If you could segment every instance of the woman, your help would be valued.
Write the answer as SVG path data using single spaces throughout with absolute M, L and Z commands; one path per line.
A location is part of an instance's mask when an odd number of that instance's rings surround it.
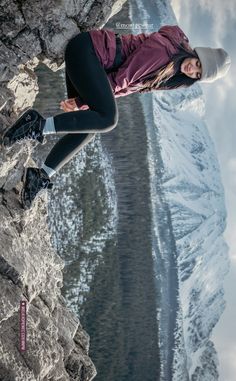
M 230 65 L 230 59 L 227 53 L 222 49 L 215 49 L 204 47 L 191 48 L 188 39 L 182 30 L 177 26 L 163 26 L 158 32 L 148 33 L 120 35 L 109 29 L 94 30 L 80 33 L 72 38 L 68 43 L 65 50 L 65 70 L 68 99 L 61 102 L 61 108 L 66 112 L 45 119 L 34 109 L 27 110 L 6 132 L 2 141 L 3 146 L 9 146 L 24 139 L 34 139 L 44 144 L 46 134 L 65 134 L 62 138 L 57 142 L 50 152 L 41 168 L 27 167 L 22 175 L 23 187 L 21 194 L 21 200 L 24 208 L 30 208 L 32 203 L 39 191 L 53 187 L 50 178 L 84 146 L 93 139 L 96 133 L 110 132 L 118 123 L 118 110 L 115 98 L 128 95 L 135 92 L 143 93 L 155 90 L 172 89 L 191 86 L 197 81 L 212 82 L 226 74 Z

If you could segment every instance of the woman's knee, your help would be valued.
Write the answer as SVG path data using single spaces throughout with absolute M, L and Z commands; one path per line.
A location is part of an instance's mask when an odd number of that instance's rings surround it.
M 102 132 L 108 132 L 115 128 L 117 126 L 119 117 L 118 108 L 116 107 L 114 112 L 112 113 L 107 114 L 109 115 L 104 116 L 104 122 L 102 130 Z
M 80 48 L 80 50 L 83 51 L 87 45 L 89 40 L 88 39 L 88 32 L 80 32 L 70 38 L 70 39 L 67 43 L 64 52 L 64 54 L 65 62 L 69 56 L 74 56 L 76 50 L 77 52 Z

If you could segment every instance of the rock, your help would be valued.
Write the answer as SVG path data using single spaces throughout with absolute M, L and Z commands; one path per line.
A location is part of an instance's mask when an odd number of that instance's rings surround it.
M 23 167 L 36 165 L 31 157 L 34 143 L 25 142 L 6 149 L 0 146 L 0 240 L 1 244 L 0 265 L 0 286 L 2 291 L 0 305 L 0 379 L 8 381 L 14 380 L 35 381 L 65 381 L 69 380 L 90 381 L 96 376 L 96 370 L 92 361 L 89 357 L 89 336 L 82 328 L 78 319 L 67 307 L 61 292 L 63 281 L 62 272 L 64 265 L 62 261 L 52 248 L 47 223 L 47 195 L 38 197 L 31 210 L 23 210 L 19 201 L 20 183 Z M 103 1 L 85 0 L 78 2 L 70 0 L 2 0 L 0 4 L 0 16 L 1 20 L 0 35 L 0 136 L 8 128 L 25 109 L 32 106 L 38 91 L 37 77 L 34 71 L 39 62 L 43 62 L 54 71 L 59 70 L 64 63 L 64 49 L 70 38 L 81 31 L 102 27 L 109 18 L 119 10 L 125 0 L 107 0 Z M 20 304 L 23 300 L 26 304 L 26 350 L 21 352 L 19 343 L 20 327 Z

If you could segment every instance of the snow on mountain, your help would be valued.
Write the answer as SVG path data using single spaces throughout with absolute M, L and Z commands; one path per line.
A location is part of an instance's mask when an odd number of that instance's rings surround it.
M 149 149 L 149 161 L 153 214 L 153 241 L 159 248 L 154 248 L 154 263 L 166 271 L 162 278 L 164 291 L 167 286 L 167 276 L 172 277 L 176 260 L 177 264 L 180 309 L 177 313 L 177 323 L 175 329 L 175 339 L 172 380 L 216 381 L 218 377 L 218 360 L 214 345 L 210 340 L 213 328 L 218 322 L 225 307 L 223 286 L 224 278 L 229 269 L 228 248 L 224 240 L 223 235 L 226 225 L 226 212 L 224 194 L 216 151 L 204 120 L 205 104 L 200 86 L 196 84 L 185 90 L 159 91 L 141 96 L 144 114 L 146 119 Z M 136 33 L 157 30 L 164 24 L 175 25 L 177 21 L 169 0 L 152 0 L 148 2 L 141 0 L 131 0 L 130 17 L 133 23 L 138 23 L 142 14 L 142 23 L 149 28 L 132 31 Z M 163 233 L 160 223 L 160 218 L 165 229 L 173 230 L 176 247 L 176 253 L 167 242 L 162 242 L 159 233 Z M 167 226 L 168 214 L 163 212 L 165 203 L 169 206 L 171 226 Z M 166 293 L 162 291 L 166 314 L 169 306 L 166 302 Z M 160 317 L 164 308 L 157 313 Z M 168 257 L 169 253 L 169 271 L 167 266 Z M 164 332 L 162 336 L 166 340 Z
M 214 346 L 210 339 L 213 328 L 219 320 L 225 306 L 223 286 L 224 278 L 229 269 L 228 248 L 224 240 L 223 235 L 226 225 L 226 214 L 224 194 L 216 151 L 204 120 L 204 100 L 199 86 L 195 85 L 190 89 L 167 92 L 163 92 L 153 95 L 153 112 L 155 127 L 158 131 L 160 149 L 164 168 L 162 182 L 166 199 L 170 208 L 172 225 L 176 242 L 179 285 L 179 300 L 182 313 L 182 331 L 187 359 L 186 367 L 191 380 L 202 380 L 204 375 L 204 381 L 217 380 L 218 376 L 217 366 L 218 362 Z M 177 371 L 178 361 L 175 365 Z M 177 347 L 175 351 L 181 349 Z M 205 361 L 207 355 L 208 361 Z

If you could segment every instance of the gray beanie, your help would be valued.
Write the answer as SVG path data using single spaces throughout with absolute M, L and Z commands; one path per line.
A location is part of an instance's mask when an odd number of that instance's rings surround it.
M 197 47 L 193 49 L 195 50 L 201 62 L 202 69 L 202 73 L 200 81 L 205 82 L 212 82 L 219 78 L 223 77 L 228 72 L 231 62 L 231 60 L 228 54 L 224 49 L 220 48 L 214 49 L 216 48 L 204 47 Z

